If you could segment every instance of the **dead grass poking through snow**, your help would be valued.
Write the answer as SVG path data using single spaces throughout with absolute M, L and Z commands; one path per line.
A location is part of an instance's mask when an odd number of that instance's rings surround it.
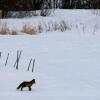
M 9 29 L 6 22 L 2 23 L 0 23 L 0 35 L 17 35 L 17 31 L 12 29 L 12 30 Z
M 3 35 L 18 35 L 20 32 L 25 34 L 32 35 L 36 35 L 38 33 L 46 32 L 59 31 L 63 32 L 67 30 L 71 30 L 71 26 L 66 22 L 63 20 L 59 21 L 61 22 L 53 22 L 51 21 L 47 23 L 42 23 L 44 24 L 40 23 L 36 26 L 29 25 L 28 23 L 23 24 L 21 29 L 19 31 L 15 29 L 16 30 L 12 29 L 9 28 L 7 23 L 5 22 L 1 23 L 0 21 L 0 34 Z
M 30 26 L 26 24 L 22 26 L 21 32 L 24 33 L 31 35 L 33 35 L 37 33 L 36 27 L 34 27 Z
M 10 35 L 17 35 L 17 31 L 15 30 L 11 30 L 10 33 Z
M 8 27 L 7 28 L 7 23 L 2 23 L 4 24 L 0 25 L 0 34 L 3 35 L 9 34 L 10 31 Z

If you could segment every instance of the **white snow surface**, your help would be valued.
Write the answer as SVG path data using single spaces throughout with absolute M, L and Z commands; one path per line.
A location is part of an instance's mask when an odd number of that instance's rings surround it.
M 20 35 L 10 36 L 8 35 L 4 36 L 0 36 L 0 49 L 2 53 L 0 60 L 0 99 L 3 100 L 100 100 L 100 46 L 100 34 L 99 36 L 100 30 L 99 31 L 100 25 L 100 19 L 98 16 L 92 15 L 90 11 L 83 11 L 83 15 L 86 17 L 82 17 L 82 15 L 77 13 L 82 11 L 72 11 L 66 13 L 72 16 L 66 16 L 66 19 L 70 19 L 71 22 L 78 22 L 87 23 L 84 25 L 90 25 L 89 29 L 94 25 L 96 24 L 99 28 L 95 31 L 95 34 L 91 34 L 92 30 L 84 32 L 81 28 L 77 28 L 81 30 L 80 31 L 76 31 L 74 26 L 74 29 L 70 31 L 60 32 L 52 32 L 44 33 L 46 32 L 36 35 Z M 27 19 L 6 19 L 7 22 L 9 22 L 9 27 L 13 23 L 17 25 L 18 25 L 18 23 L 22 24 L 23 21 L 27 22 L 27 20 L 31 22 L 33 20 L 37 22 L 36 23 L 40 20 L 36 20 L 38 19 L 43 20 L 41 19 L 46 19 L 46 21 L 54 17 L 54 20 L 60 20 L 58 15 L 60 14 L 58 12 L 57 14 L 49 17 L 43 18 L 39 18 L 33 19 L 35 18 Z M 31 79 L 35 78 L 37 83 L 32 86 L 32 91 L 28 91 L 27 87 L 26 89 L 25 87 L 23 91 L 17 90 L 16 91 L 16 87 L 23 81 L 33 80 Z M 22 54 L 19 63 L 19 69 L 17 70 L 13 67 L 17 54 L 17 50 L 22 50 Z M 35 58 L 36 62 L 35 63 L 34 72 L 32 73 L 30 67 L 30 71 L 26 71 L 28 66 L 30 58 Z M 7 58 L 7 53 L 10 53 L 8 61 L 7 66 L 5 66 L 6 56 Z M 65 10 L 62 14 L 61 12 L 62 19 L 65 19 Z M 19 25 L 15 27 L 19 28 Z M 80 16 L 82 18 L 79 20 Z M 77 27 L 81 27 L 80 25 Z M 85 33 L 90 32 L 87 34 Z M 73 12 L 73 17 L 72 15 Z

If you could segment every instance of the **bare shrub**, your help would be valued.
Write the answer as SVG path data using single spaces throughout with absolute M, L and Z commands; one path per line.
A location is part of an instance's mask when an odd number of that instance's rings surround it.
M 43 32 L 43 28 L 41 22 L 40 25 L 39 23 L 37 27 L 38 33 L 42 33 Z
M 47 23 L 42 24 L 40 23 L 37 27 L 37 29 L 39 33 L 44 32 L 56 31 L 60 31 L 63 32 L 67 30 L 70 30 L 71 28 L 71 26 L 69 24 L 62 20 L 63 21 L 57 22 L 53 22 L 51 21 Z
M 9 34 L 10 31 L 8 27 L 7 28 L 7 23 L 3 23 L 0 27 L 0 34 L 3 35 Z
M 97 16 L 100 16 L 100 9 L 95 9 L 97 10 L 93 10 L 92 13 Z
M 61 21 L 59 27 L 60 31 L 65 32 L 63 31 L 70 30 L 70 28 L 65 21 Z
M 49 23 L 47 24 L 45 24 L 46 30 L 46 32 L 50 32 L 51 30 L 51 28 L 49 24 L 51 24 Z
M 38 33 L 37 32 L 36 27 L 32 27 L 26 24 L 25 23 L 22 27 L 21 32 L 31 35 Z
M 51 10 L 49 9 L 42 9 L 40 13 L 41 16 L 49 16 L 51 14 Z
M 41 6 L 40 15 L 43 16 L 47 16 L 51 14 L 51 11 L 49 5 L 47 1 L 44 1 Z
M 17 31 L 15 30 L 11 30 L 10 33 L 10 35 L 17 35 Z
M 20 32 L 31 35 L 35 35 L 35 34 L 44 32 L 59 31 L 64 32 L 64 31 L 72 29 L 71 28 L 71 27 L 68 23 L 63 20 L 59 21 L 61 22 L 52 22 L 52 21 L 45 23 L 47 22 L 41 22 L 36 26 L 32 26 L 28 24 L 27 23 L 23 24 L 22 29 L 21 27 Z M 19 33 L 17 31 L 13 29 L 9 29 L 7 25 L 7 23 L 3 22 L 4 23 L 0 23 L 0 34 L 3 35 L 8 35 L 6 34 L 11 35 L 16 35 Z
M 49 28 L 47 29 L 54 31 L 61 30 L 59 31 L 63 32 L 67 30 L 70 30 L 71 29 L 69 25 L 64 21 L 63 20 L 57 23 L 57 22 L 52 23 L 52 27 L 48 26 Z
M 52 23 L 52 28 L 51 26 L 52 30 L 53 31 L 57 31 L 59 29 L 58 24 L 59 23 L 54 22 L 56 23 Z

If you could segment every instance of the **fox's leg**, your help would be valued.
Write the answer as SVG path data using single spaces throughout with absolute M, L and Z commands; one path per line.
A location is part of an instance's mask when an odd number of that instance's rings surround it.
M 23 87 L 21 87 L 21 92 L 23 89 Z
M 31 87 L 29 85 L 28 89 L 29 87 L 29 91 L 31 91 Z

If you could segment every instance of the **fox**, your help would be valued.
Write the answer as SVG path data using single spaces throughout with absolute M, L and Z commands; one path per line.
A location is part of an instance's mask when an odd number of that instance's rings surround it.
M 31 89 L 32 85 L 36 83 L 35 79 L 30 80 L 32 81 L 23 81 L 17 88 L 17 90 L 21 88 L 21 92 L 23 89 L 23 88 L 28 87 L 29 91 L 33 90 Z

